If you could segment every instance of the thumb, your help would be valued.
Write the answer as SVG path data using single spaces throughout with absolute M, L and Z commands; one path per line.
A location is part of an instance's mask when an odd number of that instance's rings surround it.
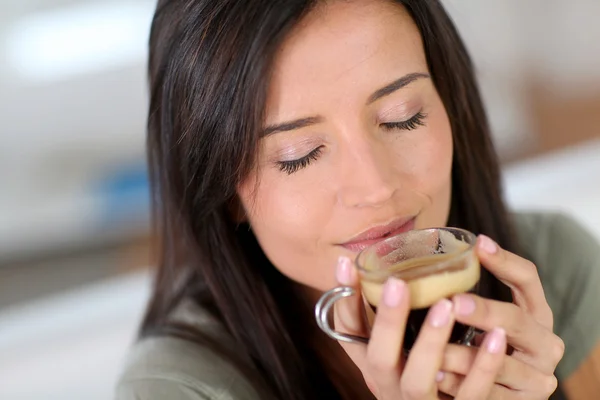
M 338 260 L 336 271 L 336 279 L 340 285 L 351 287 L 355 290 L 355 295 L 343 298 L 337 301 L 334 306 L 334 326 L 337 331 L 358 336 L 367 336 L 369 332 L 365 309 L 360 289 L 360 284 L 357 272 L 351 261 L 348 257 L 342 256 Z

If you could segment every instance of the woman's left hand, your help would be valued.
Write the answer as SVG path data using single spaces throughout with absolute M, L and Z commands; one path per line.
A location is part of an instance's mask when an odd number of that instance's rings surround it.
M 455 321 L 487 331 L 499 327 L 505 329 L 508 343 L 515 350 L 509 355 L 505 356 L 504 364 L 497 377 L 490 399 L 547 399 L 555 390 L 558 383 L 553 373 L 564 352 L 564 342 L 553 333 L 553 314 L 546 300 L 536 267 L 531 262 L 501 248 L 487 236 L 479 235 L 477 243 L 477 254 L 482 265 L 512 290 L 514 303 L 509 303 L 485 299 L 475 295 L 463 294 L 454 297 Z M 477 353 L 477 348 L 448 344 L 442 369 L 444 376 L 438 387 L 443 392 L 453 396 L 457 393 L 464 377 L 468 373 Z

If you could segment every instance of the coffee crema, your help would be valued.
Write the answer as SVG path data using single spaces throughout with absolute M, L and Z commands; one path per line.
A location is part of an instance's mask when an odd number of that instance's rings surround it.
M 420 309 L 430 307 L 438 301 L 458 293 L 468 292 L 475 287 L 480 277 L 480 267 L 479 262 L 474 252 L 465 251 L 469 246 L 465 243 L 461 243 L 465 246 L 460 245 L 452 253 L 435 254 L 411 259 L 397 263 L 387 268 L 387 276 L 394 276 L 404 280 L 410 289 L 410 309 Z M 361 276 L 361 284 L 363 295 L 372 306 L 377 307 L 382 296 L 382 292 L 385 279 L 377 280 L 371 280 L 367 275 L 370 268 L 366 267 L 367 272 Z M 439 271 L 427 267 L 440 265 Z

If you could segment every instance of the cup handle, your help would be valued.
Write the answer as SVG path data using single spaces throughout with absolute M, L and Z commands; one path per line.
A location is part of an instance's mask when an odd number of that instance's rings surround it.
M 357 343 L 368 344 L 369 339 L 364 337 L 342 333 L 336 331 L 329 326 L 329 312 L 335 302 L 343 298 L 356 295 L 356 292 L 354 288 L 346 286 L 340 286 L 325 292 L 321 297 L 315 306 L 315 315 L 317 324 L 327 335 L 336 340 L 351 343 Z

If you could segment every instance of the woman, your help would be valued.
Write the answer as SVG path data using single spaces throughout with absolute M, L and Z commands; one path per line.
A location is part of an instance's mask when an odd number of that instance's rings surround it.
M 589 317 L 594 310 L 594 285 L 599 284 L 598 244 L 569 219 L 554 215 L 508 215 L 501 197 L 498 167 L 469 57 L 449 18 L 438 1 L 160 0 L 153 22 L 150 45 L 149 157 L 154 188 L 155 223 L 160 239 L 160 267 L 141 333 L 118 387 L 118 399 L 438 399 L 543 399 L 555 392 L 557 376 L 567 390 L 595 380 L 587 374 L 600 333 L 600 322 Z M 358 286 L 352 262 L 357 250 L 389 233 L 441 225 L 458 226 L 479 234 L 477 251 L 485 270 L 481 281 L 485 297 L 461 295 L 434 305 L 407 360 L 400 356 L 409 293 L 400 280 L 388 280 L 368 345 L 338 344 L 317 329 L 312 310 L 320 294 L 339 284 Z M 454 320 L 488 332 L 479 348 L 446 344 Z M 349 299 L 335 310 L 336 330 L 361 334 L 357 303 Z M 577 347 L 563 359 L 563 342 Z

